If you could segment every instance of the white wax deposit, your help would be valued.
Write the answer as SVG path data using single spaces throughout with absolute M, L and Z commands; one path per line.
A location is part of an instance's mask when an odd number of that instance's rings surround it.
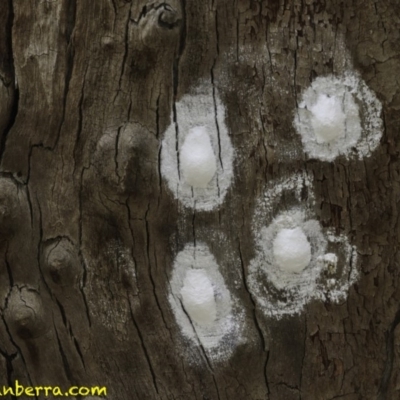
M 185 207 L 203 211 L 209 211 L 221 205 L 225 198 L 234 176 L 233 170 L 234 151 L 227 126 L 225 122 L 225 108 L 219 97 L 218 92 L 213 85 L 203 84 L 193 89 L 176 103 L 176 109 L 171 116 L 172 122 L 166 130 L 161 144 L 160 165 L 161 175 L 174 197 Z
M 213 324 L 216 319 L 217 312 L 213 286 L 205 271 L 200 269 L 188 271 L 183 282 L 183 286 L 181 290 L 182 301 L 185 309 L 194 322 L 202 326 Z
M 301 228 L 297 227 L 293 229 L 283 229 L 279 231 L 274 240 L 273 245 L 273 252 L 276 262 L 281 269 L 288 272 L 298 273 L 308 266 L 311 260 L 311 246 L 306 236 Z
M 257 305 L 269 317 L 281 318 L 286 315 L 299 314 L 312 299 L 336 303 L 346 298 L 350 287 L 358 278 L 357 259 L 357 248 L 351 245 L 345 235 L 338 236 L 331 230 L 324 230 L 318 220 L 313 219 L 316 201 L 313 191 L 314 186 L 311 175 L 304 172 L 276 181 L 269 182 L 264 195 L 258 200 L 251 229 L 256 233 L 255 258 L 250 262 L 247 278 L 248 288 Z M 294 197 L 298 205 L 279 213 L 277 212 L 288 194 Z M 301 273 L 294 273 L 298 266 Z
M 184 337 L 189 340 L 191 345 L 200 346 L 210 361 L 219 361 L 226 360 L 235 349 L 238 344 L 244 339 L 241 334 L 244 322 L 243 306 L 236 306 L 236 300 L 231 294 L 230 290 L 226 285 L 223 277 L 219 271 L 220 267 L 214 257 L 210 252 L 208 246 L 203 243 L 197 241 L 195 245 L 189 244 L 177 254 L 173 264 L 168 300 L 178 325 Z M 182 348 L 186 353 L 187 343 L 185 342 Z M 201 356 L 198 362 L 204 362 Z M 190 352 L 191 359 L 194 354 Z
M 348 71 L 339 77 L 332 75 L 316 78 L 302 94 L 293 122 L 297 132 L 301 135 L 301 140 L 305 151 L 310 157 L 330 162 L 339 156 L 351 157 L 356 156 L 360 159 L 369 155 L 379 145 L 383 130 L 383 121 L 381 117 L 382 106 L 380 102 L 359 75 L 354 72 Z
M 336 279 L 328 279 L 327 282 L 328 287 L 331 287 L 335 285 L 336 283 Z
M 332 253 L 328 253 L 323 256 L 323 261 L 328 265 L 329 265 L 330 272 L 334 272 L 336 269 L 338 261 L 338 258 L 336 254 Z
M 180 165 L 185 181 L 190 185 L 197 188 L 206 188 L 215 174 L 217 169 L 216 158 L 211 142 L 209 134 L 204 126 L 200 126 L 191 129 L 185 139 L 180 151 Z
M 311 122 L 316 138 L 319 143 L 328 143 L 345 135 L 345 126 L 346 116 L 342 107 L 342 99 L 335 96 L 330 97 L 325 94 L 319 94 L 315 104 L 310 107 L 310 110 L 312 114 L 311 118 Z

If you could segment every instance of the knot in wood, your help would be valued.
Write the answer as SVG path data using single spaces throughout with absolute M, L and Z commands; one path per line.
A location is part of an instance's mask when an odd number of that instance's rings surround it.
M 159 14 L 158 20 L 158 24 L 163 28 L 168 29 L 172 29 L 179 26 L 181 22 L 181 17 L 179 13 L 171 7 L 169 5 L 165 4 L 161 10 Z
M 38 293 L 32 289 L 24 288 L 21 289 L 14 287 L 10 295 L 5 313 L 5 318 L 11 333 L 25 340 L 36 338 L 43 335 L 46 331 L 45 314 L 42 301 Z
M 53 242 L 47 245 L 44 250 L 44 269 L 47 275 L 54 284 L 62 286 L 73 286 L 78 280 L 80 276 L 78 266 L 79 264 L 77 255 L 71 243 L 66 239 L 64 238 L 55 243 Z

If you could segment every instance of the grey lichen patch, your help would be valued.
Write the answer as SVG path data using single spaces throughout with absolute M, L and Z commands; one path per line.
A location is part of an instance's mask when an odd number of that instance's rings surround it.
M 46 314 L 43 303 L 39 294 L 34 290 L 25 287 L 21 289 L 14 287 L 11 292 L 4 312 L 5 320 L 9 329 L 11 334 L 17 336 L 22 339 L 33 339 L 45 334 L 48 328 L 46 321 Z
M 81 269 L 79 259 L 76 250 L 70 241 L 65 238 L 62 238 L 55 242 L 53 241 L 45 245 L 43 253 L 43 271 L 44 271 L 47 283 L 51 285 L 64 286 L 73 286 L 78 284 L 81 278 Z

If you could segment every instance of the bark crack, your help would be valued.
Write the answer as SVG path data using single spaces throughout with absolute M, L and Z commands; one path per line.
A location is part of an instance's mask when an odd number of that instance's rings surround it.
M 0 162 L 2 161 L 3 155 L 5 151 L 7 138 L 15 123 L 17 116 L 19 108 L 19 90 L 15 71 L 14 62 L 14 57 L 12 40 L 13 34 L 12 34 L 14 23 L 14 13 L 13 0 L 9 0 L 9 17 L 7 23 L 6 30 L 9 34 L 8 39 L 8 44 L 10 51 L 11 56 L 12 74 L 14 78 L 13 87 L 14 85 L 14 92 L 12 104 L 10 111 L 9 121 L 2 135 L 0 145 Z
M 83 301 L 84 301 L 87 319 L 88 319 L 89 327 L 91 327 L 91 322 L 90 313 L 87 300 L 86 295 L 84 290 L 86 285 L 87 279 L 87 266 L 83 254 L 82 250 L 83 244 L 83 189 L 83 183 L 84 175 L 85 171 L 90 168 L 84 167 L 81 172 L 80 180 L 79 201 L 79 221 L 78 219 L 79 227 L 79 240 L 78 238 L 79 246 L 78 255 L 82 265 L 83 269 L 83 273 L 81 282 L 79 286 L 79 289 L 82 295 Z
M 64 83 L 63 104 L 63 108 L 62 115 L 55 143 L 53 149 L 57 146 L 61 135 L 61 131 L 65 121 L 66 110 L 67 104 L 67 100 L 72 73 L 74 65 L 74 58 L 75 54 L 72 39 L 72 37 L 75 27 L 76 20 L 77 0 L 69 0 L 67 3 L 67 7 L 66 14 L 67 18 L 66 25 L 66 37 L 67 47 L 66 68 L 65 79 Z
M 118 160 L 119 148 L 119 144 L 122 127 L 121 125 L 118 129 L 116 137 L 115 146 L 114 160 L 115 164 L 115 169 L 118 182 L 118 185 L 120 185 L 121 179 L 121 177 L 119 173 L 119 165 Z
M 155 300 L 157 306 L 160 312 L 161 316 L 162 319 L 166 327 L 168 327 L 167 326 L 163 313 L 160 302 L 158 298 L 155 281 L 154 280 L 151 264 L 150 257 L 150 235 L 149 222 L 147 218 L 150 208 L 150 204 L 149 204 L 144 217 L 146 232 L 146 247 L 147 257 L 149 268 L 149 276 L 151 283 Z M 156 257 L 156 254 L 153 255 Z
M 205 361 L 208 369 L 211 374 L 214 375 L 214 370 L 212 366 L 211 362 L 208 357 L 205 349 L 203 345 L 191 318 L 186 309 L 181 299 L 179 299 L 180 305 L 190 324 L 194 333 L 195 337 Z
M 213 98 L 214 108 L 214 115 L 215 125 L 217 130 L 218 146 L 218 156 L 220 164 L 222 169 L 224 169 L 221 154 L 221 148 L 220 129 L 218 119 L 218 113 L 216 97 L 216 90 L 214 78 L 214 70 L 220 53 L 219 44 L 219 37 L 218 16 L 218 12 L 219 11 L 215 10 L 215 22 L 216 44 L 216 50 L 217 54 L 214 59 L 213 64 L 210 71 L 212 87 Z
M 14 371 L 12 363 L 13 361 L 16 357 L 18 353 L 14 353 L 10 355 L 5 352 L 1 350 L 0 349 L 0 354 L 6 361 L 7 381 L 8 386 L 11 387 L 13 386 L 13 382 L 12 377 L 13 371 Z M 11 396 L 12 399 L 16 399 L 18 397 L 14 396 Z
M 131 225 L 131 213 L 130 208 L 128 203 L 129 201 L 129 196 L 126 200 L 125 205 L 127 212 L 128 221 L 128 225 L 132 241 L 131 251 L 131 255 L 134 262 L 135 274 L 136 279 L 138 275 L 137 270 L 137 262 L 133 252 L 133 248 L 135 244 L 135 241 L 133 229 Z M 138 290 L 139 292 L 139 288 L 137 288 Z
M 75 164 L 74 165 L 74 169 L 73 173 L 76 173 L 75 172 L 77 161 L 78 144 L 80 143 L 82 130 L 83 128 L 83 102 L 85 95 L 86 76 L 88 71 L 88 67 L 87 65 L 84 75 L 82 87 L 78 105 L 78 123 L 76 135 L 75 143 L 73 151 L 73 156 Z
M 196 231 L 195 227 L 196 213 L 194 208 L 192 218 L 192 227 L 193 243 L 194 247 L 196 247 Z
M 161 88 L 157 98 L 156 103 L 156 138 L 159 139 L 160 131 L 160 117 L 159 113 L 161 92 Z
M 216 97 L 216 90 L 214 80 L 214 69 L 216 62 L 216 58 L 210 72 L 211 74 L 212 91 L 213 95 L 214 111 L 214 116 L 215 124 L 217 132 L 218 146 L 218 156 L 220 164 L 222 169 L 224 169 L 221 153 L 221 146 L 220 129 L 218 119 L 218 111 Z
M 10 287 L 11 289 L 14 285 L 14 281 L 12 271 L 12 269 L 8 261 L 8 253 L 9 247 L 9 243 L 7 240 L 6 244 L 5 259 L 4 259 L 7 271 L 9 278 Z
M 41 256 L 42 250 L 41 248 L 43 240 L 43 231 L 42 212 L 41 207 L 37 195 L 36 196 L 36 200 L 38 208 L 39 214 L 39 238 L 37 246 L 37 260 L 39 272 L 43 282 L 46 288 L 52 299 L 53 299 L 53 295 L 51 290 L 49 287 L 42 270 L 41 265 Z
M 300 384 L 298 389 L 300 394 L 300 400 L 301 398 L 302 387 L 303 375 L 304 368 L 306 353 L 307 333 L 307 316 L 305 313 L 304 322 L 304 332 L 303 351 L 302 364 L 300 372 Z
M 54 331 L 56 335 L 59 352 L 60 353 L 64 369 L 66 376 L 70 384 L 74 381 L 69 363 L 62 346 L 58 333 L 56 326 L 54 324 L 54 320 L 53 323 Z
M 175 127 L 176 135 L 176 146 L 177 162 L 178 176 L 180 181 L 180 171 L 179 148 L 179 129 L 177 115 L 177 111 L 176 106 L 178 93 L 179 83 L 179 71 L 180 61 L 182 57 L 185 48 L 186 40 L 186 0 L 181 0 L 182 16 L 182 23 L 180 31 L 180 40 L 177 57 L 175 59 L 173 65 L 173 119 Z
M 129 50 L 129 24 L 131 20 L 132 7 L 132 3 L 129 9 L 129 12 L 125 27 L 124 48 L 124 54 L 122 60 L 121 71 L 119 80 L 118 85 L 118 90 L 114 98 L 113 103 L 116 99 L 121 90 L 121 86 L 123 77 L 125 72 L 126 64 L 127 59 Z
M 266 341 L 259 323 L 256 312 L 256 304 L 251 294 L 247 285 L 243 256 L 242 255 L 240 240 L 238 238 L 239 257 L 240 257 L 243 279 L 244 287 L 247 292 L 253 307 L 253 318 L 256 329 L 260 337 L 262 346 L 266 356 L 264 367 L 264 376 L 265 384 L 267 389 L 267 393 L 269 396 L 270 392 L 269 382 L 267 374 L 267 368 L 269 357 L 270 352 L 267 348 Z
M 83 366 L 86 372 L 86 367 L 82 351 L 81 350 L 79 344 L 70 327 L 70 332 L 72 336 L 74 345 L 79 356 L 81 360 Z
M 170 335 L 172 342 L 173 340 L 173 339 L 172 335 L 168 326 L 163 312 L 161 306 L 158 301 L 158 299 L 156 299 L 158 307 L 160 311 L 161 316 L 164 324 Z M 157 257 L 157 253 L 155 249 L 154 250 L 154 255 L 156 267 L 158 270 Z
M 393 370 L 394 358 L 395 354 L 394 349 L 394 341 L 395 331 L 400 322 L 400 310 L 398 310 L 392 323 L 386 334 L 386 360 L 381 379 L 381 383 L 379 388 L 377 400 L 387 400 L 387 393 L 389 385 Z
M 294 52 L 294 70 L 293 83 L 295 99 L 296 107 L 296 112 L 298 112 L 298 101 L 297 96 L 298 98 L 297 89 L 297 69 L 298 63 L 297 54 L 299 46 L 298 41 L 298 35 L 296 35 L 296 48 Z
M 131 318 L 134 325 L 138 333 L 138 336 L 140 340 L 142 349 L 145 357 L 147 361 L 152 378 L 154 387 L 158 395 L 159 391 L 155 372 L 152 365 L 144 340 L 143 336 L 136 320 L 134 316 L 130 299 L 128 299 L 130 311 Z
M 30 386 L 33 386 L 33 382 L 31 377 L 29 371 L 26 361 L 23 355 L 23 353 L 21 349 L 14 340 L 8 326 L 3 314 L 1 317 L 6 328 L 6 331 L 12 344 L 13 344 L 21 358 L 22 362 L 24 365 L 27 375 Z M 7 297 L 7 301 L 8 301 L 8 297 L 11 292 L 11 288 L 10 291 Z M 35 399 L 39 399 L 38 398 L 35 394 Z M 4 307 L 7 308 L 7 307 L 8 306 Z

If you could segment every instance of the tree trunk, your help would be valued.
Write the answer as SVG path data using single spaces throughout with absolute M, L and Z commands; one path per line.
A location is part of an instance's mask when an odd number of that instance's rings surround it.
M 400 15 L 397 0 L 292 0 L 171 0 L 167 3 L 123 0 L 3 0 L 0 5 L 0 97 L 1 167 L 0 192 L 2 265 L 0 269 L 0 387 L 17 381 L 26 386 L 106 386 L 108 398 L 116 400 L 147 399 L 291 400 L 296 399 L 398 399 L 400 389 L 398 221 L 399 167 L 397 138 L 399 129 Z M 356 147 L 329 160 L 310 155 L 295 122 L 304 108 L 304 92 L 321 77 L 354 75 L 377 98 L 376 121 L 383 121 L 378 145 L 364 153 Z M 286 298 L 286 288 L 276 289 L 263 275 L 268 263 L 262 254 L 266 228 L 294 210 L 305 210 L 306 219 L 312 220 L 328 251 L 338 255 L 335 279 L 344 281 L 345 294 L 336 300 L 326 278 L 318 278 L 319 289 L 298 299 Z M 188 128 L 215 123 L 215 135 L 210 138 L 216 157 L 216 172 L 206 189 L 173 190 L 189 177 L 181 155 Z M 217 272 L 201 281 L 211 290 L 210 307 L 189 302 L 198 289 L 179 291 L 186 270 L 202 272 L 202 256 Z M 364 136 L 370 108 L 353 93 Z M 211 329 L 217 336 L 201 335 L 224 314 L 233 326 L 223 323 Z M 176 154 L 173 174 L 166 153 Z M 318 254 L 310 232 L 311 260 Z M 193 260 L 179 262 L 192 251 Z M 330 234 L 343 241 L 329 243 Z M 192 179 L 201 179 L 195 168 Z

